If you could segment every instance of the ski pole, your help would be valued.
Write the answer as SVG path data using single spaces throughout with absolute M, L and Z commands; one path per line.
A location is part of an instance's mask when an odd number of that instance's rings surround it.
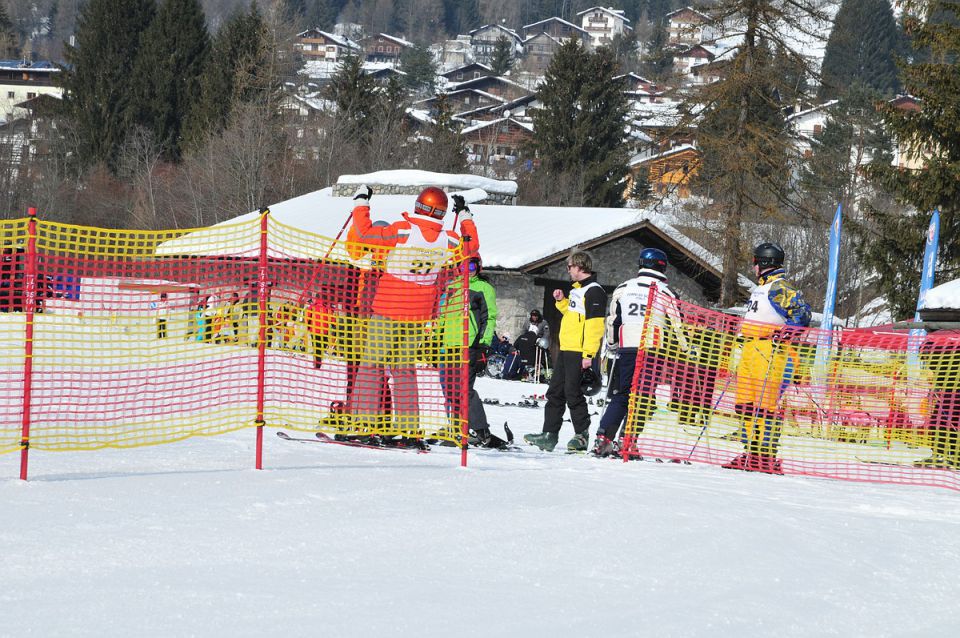
M 326 253 L 323 258 L 323 262 L 327 260 L 333 248 L 339 241 L 343 233 L 352 219 L 352 213 L 348 215 L 336 236 L 333 241 L 330 245 Z

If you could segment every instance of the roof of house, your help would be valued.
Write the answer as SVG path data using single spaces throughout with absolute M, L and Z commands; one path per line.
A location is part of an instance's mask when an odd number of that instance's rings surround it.
M 339 184 L 373 184 L 374 195 L 371 201 L 372 218 L 389 222 L 400 221 L 402 212 L 410 210 L 415 199 L 413 195 L 379 195 L 375 184 L 433 184 L 444 187 L 450 194 L 462 194 L 471 207 L 478 229 L 485 267 L 529 272 L 560 259 L 574 247 L 591 248 L 641 230 L 649 230 L 679 250 L 706 271 L 718 276 L 722 269 L 722 260 L 682 233 L 674 226 L 668 203 L 660 203 L 665 212 L 652 208 L 640 209 L 493 205 L 473 203 L 488 198 L 484 187 L 494 190 L 516 189 L 516 182 L 494 180 L 472 175 L 435 174 L 422 171 L 396 170 L 356 176 L 340 176 Z M 197 230 L 163 244 L 157 250 L 158 254 L 220 255 L 255 256 L 259 249 L 259 211 L 253 211 L 212 227 Z M 337 238 L 354 205 L 351 197 L 334 197 L 330 187 L 269 206 L 271 222 L 328 238 Z M 314 241 L 268 248 L 274 258 L 322 259 L 330 246 L 329 242 Z M 748 289 L 750 282 L 741 276 L 740 285 Z M 237 229 L 227 237 L 223 231 L 232 226 Z M 535 235 L 523 230 L 537 228 Z
M 624 21 L 626 23 L 630 23 L 630 20 L 625 17 L 624 11 L 618 9 L 595 6 L 577 13 L 577 16 L 581 16 L 587 13 L 598 10 Z
M 558 17 L 551 17 L 522 27 L 525 30 L 536 26 L 542 24 L 552 22 L 560 22 L 574 30 L 579 31 L 585 34 L 589 32 L 576 25 Z
M 480 122 L 472 126 L 462 129 L 461 134 L 468 134 L 492 126 L 507 122 L 512 123 L 528 131 L 532 132 L 534 128 L 532 124 L 523 122 L 510 117 L 499 118 L 499 119 Z

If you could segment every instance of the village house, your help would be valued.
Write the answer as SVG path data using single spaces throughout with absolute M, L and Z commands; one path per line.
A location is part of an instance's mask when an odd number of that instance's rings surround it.
M 611 43 L 615 36 L 623 34 L 628 31 L 632 30 L 623 10 L 611 8 L 593 7 L 576 14 L 581 20 L 581 26 L 590 36 L 590 45 L 594 48 Z
M 388 34 L 380 33 L 363 40 L 363 46 L 366 62 L 381 65 L 389 65 L 395 68 L 399 66 L 402 52 L 413 47 L 413 43 Z
M 522 45 L 522 40 L 516 32 L 500 25 L 494 24 L 482 26 L 469 32 L 471 45 L 474 55 L 474 59 L 478 62 L 489 65 L 492 61 L 497 42 L 502 38 L 506 38 L 518 53 Z
M 689 46 L 702 43 L 706 37 L 711 37 L 706 31 L 711 21 L 708 16 L 688 6 L 674 11 L 666 15 L 668 26 L 668 44 L 674 46 Z
M 294 46 L 297 51 L 301 53 L 306 61 L 321 61 L 330 65 L 334 65 L 348 55 L 361 53 L 362 49 L 358 44 L 346 38 L 325 32 L 317 28 L 312 28 L 297 34 Z
M 41 95 L 49 95 L 59 99 L 63 92 L 61 87 L 55 86 L 54 79 L 61 69 L 49 61 L 27 62 L 20 60 L 0 60 L 0 122 L 7 122 L 27 115 L 27 111 L 18 106 Z

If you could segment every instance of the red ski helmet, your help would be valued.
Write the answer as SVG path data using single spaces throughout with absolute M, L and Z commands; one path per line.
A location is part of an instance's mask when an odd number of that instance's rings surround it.
M 442 221 L 446 213 L 448 205 L 448 199 L 446 193 L 438 187 L 428 187 L 421 192 L 416 201 L 414 208 L 415 214 L 433 219 Z

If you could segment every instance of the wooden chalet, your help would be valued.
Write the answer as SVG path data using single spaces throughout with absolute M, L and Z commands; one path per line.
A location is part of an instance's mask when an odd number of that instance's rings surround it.
M 363 45 L 366 62 L 377 64 L 386 64 L 395 67 L 399 66 L 402 52 L 413 47 L 413 43 L 407 41 L 401 38 L 386 34 L 380 33 L 364 40 Z
M 633 158 L 629 165 L 630 176 L 628 180 L 627 195 L 631 192 L 635 180 L 641 172 L 646 171 L 648 180 L 654 192 L 661 194 L 673 192 L 681 198 L 686 198 L 690 196 L 689 183 L 696 174 L 699 168 L 701 160 L 701 153 L 693 145 L 685 144 L 653 154 L 642 154 Z

